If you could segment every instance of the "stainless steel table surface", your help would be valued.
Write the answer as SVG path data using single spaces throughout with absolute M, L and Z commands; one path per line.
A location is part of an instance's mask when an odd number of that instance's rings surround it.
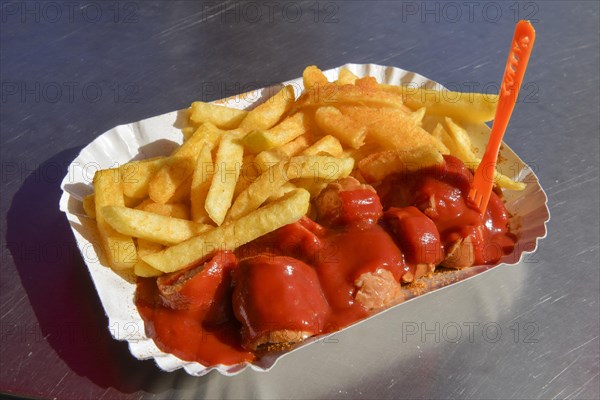
M 458 2 L 389 1 L 227 1 L 43 1 L 3 1 L 1 8 L 1 208 L 2 212 L 0 390 L 13 395 L 51 398 L 599 398 L 599 5 L 598 1 Z M 505 140 L 537 173 L 548 195 L 552 215 L 548 234 L 535 253 L 516 266 L 502 266 L 476 278 L 418 299 L 346 332 L 283 358 L 270 373 L 248 370 L 232 378 L 213 373 L 196 379 L 181 372 L 163 373 L 150 361 L 136 361 L 125 344 L 111 339 L 106 318 L 63 214 L 58 211 L 59 185 L 69 163 L 88 142 L 114 126 L 186 107 L 193 100 L 211 100 L 299 76 L 306 65 L 315 64 L 325 69 L 349 62 L 389 65 L 415 71 L 455 89 L 489 90 L 500 81 L 516 18 L 532 18 L 538 34 L 522 94 Z

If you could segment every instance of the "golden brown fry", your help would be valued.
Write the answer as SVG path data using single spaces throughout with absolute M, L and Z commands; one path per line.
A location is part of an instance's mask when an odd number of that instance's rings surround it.
M 238 247 L 277 229 L 283 226 L 295 222 L 308 212 L 310 196 L 308 192 L 302 189 L 297 189 L 277 201 L 271 203 L 233 222 L 225 224 L 206 233 L 174 246 L 168 248 L 160 252 L 148 255 L 143 258 L 150 266 L 165 273 L 172 272 L 185 268 L 203 260 L 218 250 L 234 250 Z
M 295 99 L 294 91 L 292 86 L 287 85 L 276 94 L 249 112 L 240 125 L 239 128 L 247 132 L 255 130 L 267 130 L 275 126 L 280 119 L 289 111 L 292 106 Z
M 197 124 L 208 122 L 221 129 L 229 130 L 237 128 L 247 115 L 248 111 L 237 109 L 215 104 L 202 102 L 193 102 L 190 108 L 190 119 L 192 123 Z
M 448 154 L 448 150 L 441 142 L 417 125 L 411 117 L 411 115 L 399 110 L 388 108 L 379 108 L 352 106 L 341 106 L 339 111 L 358 122 L 366 125 L 368 130 L 367 137 L 367 141 L 375 142 L 386 149 L 393 150 L 406 150 L 425 145 L 431 145 L 436 147 L 443 154 Z
M 269 150 L 283 145 L 306 133 L 306 129 L 304 123 L 304 113 L 297 113 L 287 118 L 277 125 L 268 130 L 255 130 L 246 135 L 242 140 L 243 145 L 249 150 L 254 153 L 258 153 L 262 151 Z
M 137 252 L 132 237 L 118 232 L 106 222 L 100 211 L 107 206 L 124 206 L 124 198 L 120 175 L 118 169 L 97 170 L 93 180 L 95 196 L 96 220 L 100 236 L 101 243 L 110 267 L 117 270 L 128 269 L 132 268 L 137 260 Z
M 215 170 L 215 167 L 212 160 L 211 149 L 210 144 L 205 144 L 202 148 L 198 157 L 196 166 L 193 174 L 190 191 L 191 208 L 192 220 L 199 223 L 208 223 L 210 218 L 205 208 L 206 199 L 207 197 Z
M 154 174 L 164 165 L 167 160 L 165 157 L 156 157 L 154 158 L 138 161 L 132 161 L 122 165 L 119 168 L 120 173 L 123 184 L 123 192 L 127 197 L 142 199 L 148 196 L 148 189 L 149 183 Z
M 446 116 L 454 119 L 471 122 L 487 122 L 494 118 L 498 100 L 498 96 L 478 93 L 463 93 L 444 90 L 440 91 L 431 89 L 427 89 L 405 86 L 388 85 L 382 84 L 380 86 L 383 90 L 393 93 L 401 95 L 405 104 L 415 110 L 422 107 L 427 107 L 427 113 L 431 115 Z
M 328 135 L 320 139 L 312 145 L 302 152 L 302 154 L 307 156 L 320 155 L 330 155 L 334 157 L 341 157 L 343 153 L 343 148 L 339 141 L 334 136 Z
M 448 128 L 447 132 L 454 143 L 453 149 L 455 152 L 451 154 L 457 157 L 469 166 L 472 167 L 477 166 L 479 162 L 473 151 L 470 138 L 467 132 L 450 118 L 446 117 L 445 122 Z
M 281 161 L 286 160 L 300 153 L 309 147 L 309 138 L 307 134 L 304 134 L 280 147 L 270 150 L 261 152 L 255 157 L 254 161 L 261 171 L 265 171 L 270 167 Z
M 163 250 L 164 246 L 142 239 L 137 239 L 137 249 L 139 258 L 134 267 L 134 272 L 136 276 L 145 277 L 153 277 L 158 276 L 163 274 L 162 272 L 155 269 L 149 266 L 146 262 L 141 259 L 141 257 Z
M 358 123 L 352 119 L 342 114 L 337 108 L 330 106 L 325 106 L 317 109 L 315 113 L 315 119 L 318 126 L 324 133 L 331 135 L 340 140 L 343 144 L 356 149 L 360 148 L 363 144 L 367 133 L 367 129 L 365 125 Z
M 150 198 L 156 202 L 163 204 L 173 200 L 176 191 L 193 173 L 196 165 L 196 161 L 202 147 L 207 143 L 212 146 L 218 141 L 223 132 L 210 123 L 205 123 L 198 128 L 192 137 L 182 144 L 156 173 L 150 181 L 148 190 Z
M 212 178 L 210 187 L 206 198 L 205 209 L 211 219 L 218 225 L 222 224 L 231 205 L 236 184 L 240 174 L 241 165 L 243 161 L 243 147 L 239 142 L 242 133 L 238 131 L 231 131 L 225 135 L 222 139 L 217 152 L 215 162 L 215 172 Z
M 359 170 L 364 178 L 369 182 L 377 182 L 382 180 L 390 174 L 414 171 L 440 164 L 444 162 L 443 156 L 435 147 L 426 145 L 407 150 L 389 150 L 373 154 L 361 160 L 358 164 Z
M 320 69 L 313 65 L 305 68 L 303 72 L 303 80 L 304 88 L 307 90 L 319 85 L 324 85 L 328 83 L 328 80 Z
M 357 80 L 357 84 L 340 86 L 333 84 L 320 85 L 312 88 L 299 99 L 297 107 L 301 109 L 304 107 L 313 107 L 347 105 L 374 107 L 384 107 L 397 108 L 409 112 L 411 110 L 403 104 L 401 96 L 393 93 L 387 92 L 376 87 L 374 88 L 365 80 L 361 86 L 358 85 L 359 80 Z
M 458 125 L 450 118 L 446 116 L 445 121 L 448 128 L 447 134 L 452 142 L 450 149 L 450 153 L 460 159 L 469 167 L 475 170 L 481 161 L 473 152 L 470 138 L 466 130 Z M 494 172 L 494 183 L 502 188 L 519 191 L 525 189 L 526 185 L 524 183 L 515 181 L 502 174 L 496 169 Z
M 348 69 L 344 67 L 344 68 L 340 69 L 338 79 L 335 83 L 338 85 L 354 85 L 358 77 L 354 74 Z
M 175 218 L 140 210 L 119 206 L 104 206 L 100 210 L 102 216 L 107 223 L 114 229 L 122 234 L 139 238 L 165 245 L 171 245 L 179 243 L 214 228 L 212 226 L 199 224 L 192 221 Z
M 243 191 L 239 194 L 230 209 L 227 215 L 227 221 L 236 220 L 256 209 L 268 199 L 271 194 L 289 180 L 286 171 L 287 162 L 283 161 L 271 167 L 260 176 Z
M 163 204 L 154 202 L 150 199 L 147 199 L 137 206 L 136 208 L 140 210 L 154 213 L 162 215 L 176 218 L 190 220 L 190 212 L 188 204 L 182 203 Z
M 95 196 L 92 192 L 92 194 L 85 196 L 82 201 L 83 204 L 83 208 L 87 216 L 93 219 L 97 218 L 96 217 L 95 202 Z

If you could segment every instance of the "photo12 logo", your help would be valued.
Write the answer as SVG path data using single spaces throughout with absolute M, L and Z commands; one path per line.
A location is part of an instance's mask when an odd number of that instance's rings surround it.
M 504 339 L 508 339 L 515 343 L 521 343 L 530 344 L 539 342 L 539 327 L 537 323 L 533 322 L 516 322 L 508 327 L 503 327 L 497 322 L 488 321 L 486 322 L 448 322 L 444 323 L 436 322 L 402 322 L 402 343 L 412 342 L 414 341 L 422 343 L 429 342 L 433 342 L 438 343 L 443 342 L 454 343 L 465 342 L 474 343 L 478 341 L 482 341 L 486 343 L 496 343 Z
M 200 21 L 205 22 L 217 19 L 223 24 L 238 23 L 274 23 L 278 22 L 291 23 L 305 22 L 322 23 L 338 23 L 339 2 L 330 1 L 322 2 L 318 1 L 310 2 L 288 1 L 237 1 L 231 2 L 209 1 L 202 1 Z
M 537 16 L 539 12 L 539 6 L 537 2 L 473 1 L 456 2 L 452 1 L 404 1 L 402 4 L 402 22 L 419 21 L 423 23 L 450 23 L 467 22 L 471 23 L 476 22 L 496 23 L 509 18 L 515 23 L 522 19 L 530 20 L 532 22 L 538 22 Z
M 35 82 L 21 81 L 2 81 L 1 86 L 1 103 L 14 102 L 23 104 L 30 103 L 96 103 L 100 101 L 104 98 L 115 103 L 139 103 L 139 87 L 136 83 L 128 82 L 124 83 L 116 82 L 109 83 L 105 82 L 81 82 L 71 81 L 59 82 L 55 81 L 47 82 L 33 81 Z
M 74 1 L 59 2 L 55 1 L 8 1 L 3 3 L 0 9 L 2 23 L 12 22 L 29 23 L 99 23 L 103 22 L 124 23 L 139 23 L 139 4 L 135 2 L 105 1 L 88 1 L 84 2 Z

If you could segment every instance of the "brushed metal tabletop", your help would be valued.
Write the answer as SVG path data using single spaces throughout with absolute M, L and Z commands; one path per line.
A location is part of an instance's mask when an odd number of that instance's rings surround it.
M 204 1 L 74 1 L 65 2 L 3 1 L 1 7 L 1 182 L 0 391 L 12 395 L 51 398 L 594 398 L 599 398 L 599 126 L 599 3 L 595 1 L 463 2 L 376 1 L 260 1 L 230 2 Z M 136 361 L 124 344 L 111 339 L 104 314 L 65 217 L 58 211 L 59 185 L 69 163 L 88 142 L 114 126 L 186 107 L 192 100 L 212 100 L 297 77 L 306 65 L 315 64 L 324 69 L 350 62 L 397 66 L 420 73 L 458 91 L 493 91 L 500 81 L 515 21 L 532 19 L 538 35 L 520 98 L 504 140 L 535 170 L 548 195 L 551 214 L 548 237 L 519 266 L 502 267 L 416 300 L 328 340 L 284 357 L 268 374 L 248 370 L 232 378 L 213 373 L 197 379 L 182 372 L 163 373 L 150 361 Z

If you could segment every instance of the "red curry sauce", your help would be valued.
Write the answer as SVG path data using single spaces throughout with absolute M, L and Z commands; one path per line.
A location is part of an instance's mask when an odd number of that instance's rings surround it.
M 508 214 L 501 199 L 493 192 L 485 216 L 480 215 L 468 201 L 467 196 L 472 175 L 461 161 L 451 156 L 445 156 L 445 165 L 408 174 L 390 176 L 377 187 L 377 192 L 360 189 L 339 192 L 341 206 L 334 212 L 322 214 L 317 222 L 305 217 L 240 248 L 234 252 L 217 252 L 207 264 L 194 267 L 200 270 L 190 280 L 181 280 L 190 270 L 157 279 L 139 279 L 136 294 L 136 304 L 146 324 L 147 333 L 160 349 L 184 360 L 197 361 L 205 365 L 231 365 L 253 360 L 256 352 L 248 350 L 257 338 L 268 332 L 304 332 L 304 337 L 335 331 L 368 316 L 369 312 L 355 300 L 357 279 L 364 273 L 385 269 L 399 282 L 406 273 L 414 275 L 418 264 L 440 264 L 448 246 L 456 240 L 470 235 L 474 244 L 475 264 L 491 264 L 514 249 L 514 236 L 508 231 Z M 175 285 L 174 296 L 162 294 L 159 285 Z M 179 281 L 186 282 L 179 288 Z

